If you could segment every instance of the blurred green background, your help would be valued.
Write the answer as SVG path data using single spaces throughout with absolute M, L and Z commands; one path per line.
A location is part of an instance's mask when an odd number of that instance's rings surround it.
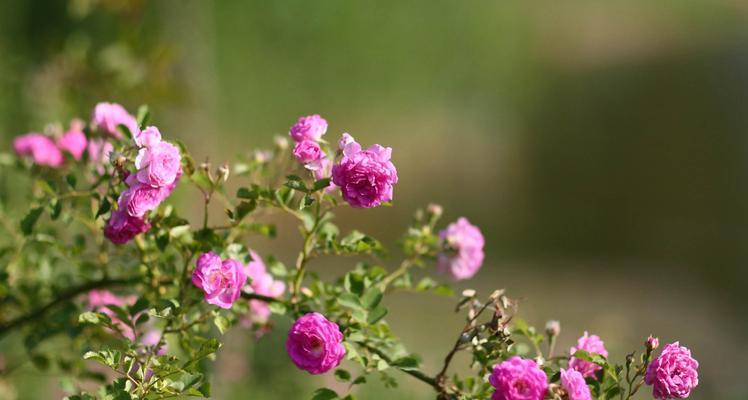
M 196 158 L 220 162 L 269 144 L 275 134 L 284 134 L 299 115 L 319 113 L 328 119 L 330 141 L 346 130 L 365 145 L 376 143 L 391 146 L 400 177 L 393 208 L 340 211 L 341 227 L 359 227 L 394 247 L 414 208 L 433 201 L 445 206 L 448 221 L 463 215 L 481 227 L 487 238 L 487 261 L 477 278 L 456 286 L 484 292 L 503 287 L 521 301 L 520 316 L 541 327 L 550 318 L 562 320 L 561 343 L 565 349 L 586 329 L 603 337 L 613 358 L 621 360 L 651 333 L 689 346 L 701 363 L 701 382 L 692 399 L 748 399 L 745 298 L 748 244 L 748 3 L 741 1 L 444 1 L 226 1 L 0 0 L 0 139 L 6 152 L 14 135 L 44 128 L 44 123 L 88 116 L 95 102 L 118 101 L 131 109 L 148 102 L 162 133 L 186 142 Z M 341 388 L 331 377 L 312 378 L 290 366 L 283 347 L 285 323 L 281 320 L 275 332 L 255 342 L 248 332 L 233 330 L 217 361 L 213 387 L 216 399 L 305 399 L 320 384 Z M 452 314 L 453 299 L 399 293 L 389 300 L 391 324 L 411 349 L 423 355 L 427 371 L 435 370 L 461 327 L 460 317 Z M 62 398 L 58 376 L 23 368 L 0 380 L 0 390 L 13 382 L 18 399 Z M 359 392 L 361 399 L 431 399 L 428 388 L 404 376 L 397 391 L 372 385 Z M 277 241 L 247 244 L 291 263 L 298 244 L 290 221 L 282 221 Z M 310 267 L 330 276 L 350 264 L 317 262 Z M 185 189 L 177 200 L 185 207 L 200 206 Z M 13 345 L 4 339 L 0 351 Z

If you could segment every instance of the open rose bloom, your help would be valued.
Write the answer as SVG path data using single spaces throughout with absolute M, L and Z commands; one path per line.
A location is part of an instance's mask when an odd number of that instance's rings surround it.
M 678 341 L 667 345 L 662 351 L 661 355 L 652 361 L 648 367 L 645 378 L 645 384 L 653 386 L 653 396 L 657 399 L 663 400 L 687 398 L 691 392 L 699 383 L 698 376 L 698 369 L 699 365 L 698 361 L 693 358 L 689 349 L 680 345 Z
M 523 359 L 517 356 L 513 356 L 504 361 L 499 364 L 494 366 L 493 371 L 489 378 L 489 383 L 496 389 L 491 400 L 543 400 L 548 390 L 548 383 L 547 376 L 533 360 Z
M 592 354 L 597 354 L 607 358 L 608 354 L 603 341 L 596 335 L 590 335 L 585 331 L 583 336 L 578 339 L 576 347 L 570 347 L 570 354 L 572 355 L 580 349 Z M 569 362 L 569 367 L 580 372 L 585 378 L 594 377 L 596 372 L 602 368 L 602 367 L 591 362 L 579 359 L 572 356 Z
M 243 266 L 239 261 L 232 259 L 223 260 L 213 252 L 201 254 L 196 263 L 196 268 L 193 273 L 192 278 L 193 284 L 204 291 L 205 300 L 209 303 L 225 309 L 231 308 L 233 304 L 241 295 L 241 290 L 245 283 L 247 278 Z
M 322 374 L 338 366 L 345 354 L 345 348 L 342 344 L 343 336 L 337 324 L 328 320 L 321 314 L 314 312 L 300 317 L 293 325 L 288 334 L 286 345 L 287 351 L 291 359 L 296 366 L 312 374 Z
M 457 222 L 450 224 L 445 230 L 441 231 L 439 235 L 443 251 L 438 255 L 437 262 L 437 267 L 440 271 L 449 275 L 455 280 L 461 280 L 468 279 L 475 275 L 482 265 L 484 258 L 484 237 L 478 228 L 470 223 L 466 218 L 459 218 Z
M 392 149 L 375 144 L 364 150 L 349 134 L 342 150 L 343 156 L 339 163 L 332 167 L 332 182 L 340 188 L 343 199 L 351 206 L 357 208 L 372 208 L 393 200 L 393 187 L 398 181 L 397 171 L 391 160 Z

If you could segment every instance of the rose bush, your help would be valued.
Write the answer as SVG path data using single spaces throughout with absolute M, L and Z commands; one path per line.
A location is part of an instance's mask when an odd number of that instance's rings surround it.
M 516 303 L 501 290 L 483 296 L 470 289 L 455 295 L 448 285 L 427 276 L 415 282 L 414 270 L 435 267 L 453 280 L 468 280 L 481 272 L 485 241 L 479 227 L 465 218 L 443 225 L 441 207 L 434 204 L 416 212 L 402 239 L 403 260 L 392 270 L 381 264 L 385 248 L 380 242 L 360 231 L 343 232 L 335 225 L 333 211 L 338 207 L 371 208 L 392 202 L 398 179 L 391 148 L 375 144 L 365 149 L 346 132 L 331 146 L 322 139 L 329 125 L 319 114 L 301 118 L 289 130 L 290 139 L 277 138 L 273 150 L 257 150 L 233 164 L 198 163 L 183 145 L 149 123 L 149 110 L 142 106 L 134 116 L 118 103 L 99 103 L 87 124 L 75 119 L 67 132 L 28 133 L 13 140 L 11 154 L 1 156 L 2 173 L 27 177 L 31 185 L 25 213 L 18 215 L 1 203 L 2 228 L 12 244 L 0 252 L 0 335 L 15 333 L 23 337 L 25 355 L 41 370 L 57 364 L 68 377 L 69 399 L 152 399 L 211 395 L 208 363 L 219 349 L 221 335 L 234 326 L 262 334 L 273 328 L 275 318 L 292 320 L 286 343 L 289 363 L 312 374 L 330 374 L 349 383 L 345 394 L 322 387 L 310 396 L 316 399 L 354 399 L 356 386 L 366 383 L 369 374 L 378 374 L 389 387 L 397 382 L 389 375 L 399 371 L 432 388 L 437 399 L 567 400 L 630 399 L 646 383 L 657 399 L 686 398 L 698 384 L 698 362 L 676 341 L 654 357 L 660 341 L 650 335 L 639 354 L 630 353 L 621 364 L 612 362 L 601 338 L 585 333 L 568 353 L 554 354 L 556 340 L 562 332 L 560 322 L 550 320 L 542 333 L 516 317 Z M 427 371 L 392 331 L 385 317 L 391 312 L 382 301 L 387 294 L 403 290 L 455 296 L 458 310 L 466 320 L 438 371 Z M 266 217 L 275 212 L 296 218 L 303 241 L 294 265 L 288 267 L 268 254 L 264 259 L 248 245 L 252 235 L 277 236 L 277 229 Z M 365 258 L 336 279 L 324 280 L 309 271 L 312 259 L 359 254 Z M 204 212 L 200 221 L 189 221 L 168 199 L 177 187 L 199 198 Z M 472 373 L 464 376 L 449 373 L 456 353 L 469 353 Z M 225 206 L 225 216 L 209 218 L 210 204 L 218 200 Z M 54 339 L 68 342 L 64 350 L 50 353 L 43 344 Z M 83 391 L 90 380 L 103 382 L 98 392 Z M 240 187 L 234 194 L 226 189 L 230 180 Z M 102 374 L 94 363 L 105 365 L 112 373 Z

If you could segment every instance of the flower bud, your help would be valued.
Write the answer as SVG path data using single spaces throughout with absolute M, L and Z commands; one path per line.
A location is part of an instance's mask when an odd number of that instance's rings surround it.
M 227 163 L 224 163 L 223 165 L 218 168 L 218 174 L 219 178 L 225 182 L 229 179 L 230 169 Z
M 560 333 L 560 322 L 556 320 L 549 320 L 546 324 L 545 330 L 547 335 L 551 337 L 555 337 L 559 335 Z
M 274 137 L 274 143 L 276 148 L 281 151 L 288 149 L 289 145 L 289 142 L 287 138 L 282 136 L 278 136 Z
M 464 297 L 468 297 L 470 298 L 475 296 L 476 295 L 476 291 L 473 289 L 466 289 L 462 292 L 462 296 Z
M 443 214 L 443 209 L 440 205 L 431 203 L 427 206 L 427 210 L 429 214 L 433 215 L 435 217 L 439 217 Z
M 651 351 L 657 349 L 659 346 L 659 340 L 657 337 L 653 337 L 651 334 L 647 339 L 645 344 L 647 349 Z

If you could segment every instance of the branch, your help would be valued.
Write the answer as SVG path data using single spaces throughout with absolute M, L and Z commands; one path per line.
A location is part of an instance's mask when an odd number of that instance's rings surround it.
M 418 369 L 405 369 L 394 367 L 405 373 L 429 385 L 437 391 L 440 391 L 440 387 L 437 382 L 436 379 L 428 375 L 422 371 Z M 357 344 L 373 353 L 377 355 L 389 364 L 392 365 L 394 361 L 385 353 L 375 347 L 363 342 L 356 342 Z
M 132 284 L 138 282 L 140 278 L 118 278 L 116 279 L 107 278 L 96 281 L 88 282 L 76 287 L 70 288 L 62 292 L 55 298 L 46 304 L 27 313 L 17 317 L 7 322 L 0 324 L 0 337 L 12 330 L 34 321 L 44 316 L 45 314 L 58 305 L 67 301 L 81 294 L 86 293 L 94 289 L 116 286 L 122 286 Z

